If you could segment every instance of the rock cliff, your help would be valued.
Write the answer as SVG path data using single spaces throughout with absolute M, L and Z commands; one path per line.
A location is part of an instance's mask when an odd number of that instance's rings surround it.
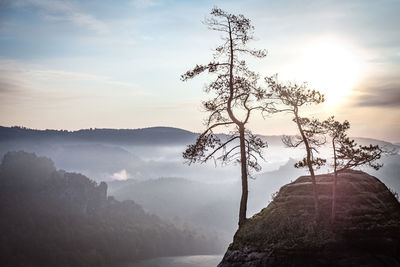
M 360 171 L 348 171 L 339 174 L 337 189 L 337 208 L 336 219 L 334 223 L 330 222 L 332 184 L 333 178 L 332 174 L 317 176 L 318 189 L 320 202 L 320 222 L 315 223 L 314 216 L 311 178 L 304 175 L 295 181 L 282 187 L 271 203 L 259 213 L 250 218 L 235 234 L 233 243 L 229 247 L 219 267 L 234 266 L 400 266 L 400 203 L 385 185 L 376 178 Z

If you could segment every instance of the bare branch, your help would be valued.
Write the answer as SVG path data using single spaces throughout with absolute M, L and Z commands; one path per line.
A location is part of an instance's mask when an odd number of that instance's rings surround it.
M 234 140 L 240 138 L 237 136 L 235 137 L 234 137 L 225 142 L 218 147 L 214 149 L 214 151 L 205 158 L 204 161 L 205 162 L 211 158 L 215 153 L 221 149 L 227 147 L 225 146 Z

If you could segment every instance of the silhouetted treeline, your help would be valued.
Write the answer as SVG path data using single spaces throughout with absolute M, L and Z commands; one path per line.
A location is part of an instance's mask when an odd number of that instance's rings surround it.
M 75 131 L 59 130 L 39 130 L 16 126 L 12 127 L 4 127 L 0 126 L 0 141 L 6 141 L 16 139 L 27 139 L 39 141 L 82 141 L 105 142 L 115 143 L 146 144 L 173 144 L 185 142 L 191 142 L 196 138 L 196 134 L 185 130 L 169 127 L 155 127 L 139 129 L 83 129 Z
M 4 157 L 0 169 L 0 266 L 113 266 L 118 263 L 159 256 L 212 253 L 218 252 L 218 241 L 211 238 L 197 235 L 194 231 L 186 229 L 180 229 L 163 221 L 156 216 L 148 214 L 138 205 L 132 201 L 119 202 L 112 197 L 107 197 L 107 185 L 103 183 L 97 184 L 81 174 L 57 171 L 50 159 L 23 152 L 9 152 Z

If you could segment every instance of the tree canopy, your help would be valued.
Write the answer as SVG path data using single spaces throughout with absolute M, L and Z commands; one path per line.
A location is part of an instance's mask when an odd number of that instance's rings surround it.
M 205 20 L 205 24 L 212 30 L 222 33 L 222 43 L 216 47 L 212 61 L 204 65 L 197 65 L 192 69 L 183 74 L 181 78 L 184 82 L 206 71 L 215 78 L 205 87 L 205 91 L 211 95 L 210 99 L 203 102 L 203 108 L 208 114 L 205 124 L 206 128 L 199 136 L 194 144 L 188 146 L 183 156 L 190 163 L 198 162 L 203 163 L 211 159 L 221 160 L 225 164 L 233 161 L 241 163 L 242 187 L 242 195 L 239 214 L 239 225 L 245 222 L 246 216 L 248 192 L 247 180 L 251 170 L 259 171 L 262 167 L 257 163 L 262 156 L 262 149 L 267 146 L 266 142 L 252 133 L 246 126 L 249 121 L 252 111 L 264 109 L 257 101 L 268 97 L 267 91 L 258 85 L 259 75 L 255 72 L 249 69 L 243 56 L 247 55 L 257 58 L 263 58 L 267 55 L 265 50 L 250 49 L 246 44 L 253 39 L 253 27 L 250 20 L 242 15 L 230 14 L 218 8 L 212 8 L 211 17 Z M 220 127 L 226 127 L 230 134 L 226 139 L 222 139 L 213 132 Z
M 277 81 L 277 76 L 272 76 L 270 77 L 266 77 L 265 80 L 272 92 L 272 98 L 278 100 L 281 105 L 269 107 L 267 108 L 272 112 L 287 112 L 291 114 L 300 134 L 296 136 L 283 136 L 282 141 L 289 147 L 295 148 L 303 144 L 306 151 L 306 155 L 302 160 L 295 164 L 296 168 L 307 167 L 310 173 L 313 186 L 315 211 L 316 218 L 318 218 L 319 210 L 319 204 L 317 187 L 315 177 L 314 168 L 318 168 L 324 164 L 326 160 L 314 155 L 318 153 L 318 148 L 324 144 L 325 144 L 324 130 L 320 122 L 316 119 L 312 119 L 300 116 L 300 109 L 304 106 L 314 104 L 318 104 L 324 102 L 324 95 L 318 91 L 309 89 L 307 83 L 300 84 L 294 83 L 290 83 L 284 84 Z M 270 103 L 266 101 L 266 108 Z

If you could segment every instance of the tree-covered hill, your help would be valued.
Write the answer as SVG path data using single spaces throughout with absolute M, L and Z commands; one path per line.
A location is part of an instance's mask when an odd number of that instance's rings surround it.
M 0 126 L 0 141 L 20 140 L 51 141 L 58 142 L 62 141 L 66 142 L 70 141 L 79 142 L 93 142 L 112 143 L 150 145 L 173 144 L 185 142 L 190 142 L 194 139 L 196 134 L 182 129 L 170 127 L 155 127 L 136 129 L 83 129 L 75 131 L 59 130 L 53 130 L 49 129 L 43 130 L 31 129 L 23 127 L 6 127 Z
M 0 166 L 0 226 L 2 230 L 0 236 L 0 266 L 112 266 L 119 263 L 160 256 L 175 255 L 215 253 L 220 251 L 219 241 L 214 238 L 202 236 L 189 229 L 181 229 L 145 212 L 139 205 L 132 201 L 119 201 L 107 196 L 107 185 L 103 183 L 97 184 L 81 174 L 57 171 L 50 159 L 23 152 L 10 152 L 5 155 Z

